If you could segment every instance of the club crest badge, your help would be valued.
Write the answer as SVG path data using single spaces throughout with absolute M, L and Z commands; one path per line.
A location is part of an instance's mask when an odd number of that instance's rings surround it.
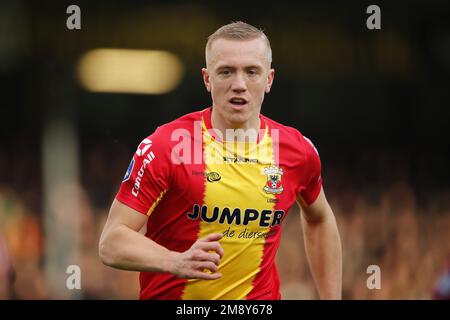
M 265 167 L 263 170 L 263 174 L 267 176 L 267 182 L 263 189 L 266 193 L 273 194 L 280 194 L 283 190 L 282 181 L 283 170 L 278 167 L 274 166 L 269 166 L 271 167 Z

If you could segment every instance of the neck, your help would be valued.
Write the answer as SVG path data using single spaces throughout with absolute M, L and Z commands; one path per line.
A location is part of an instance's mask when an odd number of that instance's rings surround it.
M 260 121 L 259 116 L 255 118 L 252 118 L 245 122 L 241 123 L 231 123 L 224 119 L 213 107 L 211 115 L 211 125 L 214 130 L 218 130 L 223 138 L 224 141 L 241 141 L 256 142 L 258 137 L 260 126 Z

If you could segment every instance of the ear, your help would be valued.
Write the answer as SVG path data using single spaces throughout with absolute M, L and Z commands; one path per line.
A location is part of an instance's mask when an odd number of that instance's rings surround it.
M 274 69 L 272 69 L 274 68 L 270 69 L 269 76 L 268 74 L 267 82 L 265 90 L 266 93 L 269 93 L 271 89 L 272 83 L 273 85 L 274 75 Z
M 204 83 L 207 90 L 209 93 L 211 90 L 211 86 L 209 76 L 208 69 L 206 68 L 202 68 L 202 74 Z

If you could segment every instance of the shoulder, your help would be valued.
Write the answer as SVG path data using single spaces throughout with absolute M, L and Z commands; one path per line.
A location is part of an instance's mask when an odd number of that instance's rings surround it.
M 271 136 L 274 137 L 276 133 L 278 136 L 280 146 L 285 147 L 289 149 L 293 149 L 300 153 L 308 155 L 313 157 L 318 153 L 316 148 L 312 141 L 301 133 L 298 129 L 287 125 L 282 124 L 269 118 L 263 115 L 262 117 L 268 125 Z
M 159 126 L 151 133 L 141 140 L 136 151 L 136 155 L 141 156 L 145 156 L 149 153 L 154 154 L 151 156 L 157 157 L 157 156 L 166 158 L 171 155 L 171 151 L 174 145 L 179 142 L 179 137 L 182 135 L 191 135 L 194 127 L 194 123 L 201 120 L 201 111 L 196 111 L 185 115 L 184 115 L 174 120 Z

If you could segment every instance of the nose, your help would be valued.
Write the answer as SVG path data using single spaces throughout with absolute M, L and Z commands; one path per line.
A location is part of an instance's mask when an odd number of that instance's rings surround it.
M 246 90 L 246 83 L 244 77 L 239 73 L 237 73 L 233 78 L 231 85 L 231 89 L 235 92 L 239 93 L 247 91 Z

